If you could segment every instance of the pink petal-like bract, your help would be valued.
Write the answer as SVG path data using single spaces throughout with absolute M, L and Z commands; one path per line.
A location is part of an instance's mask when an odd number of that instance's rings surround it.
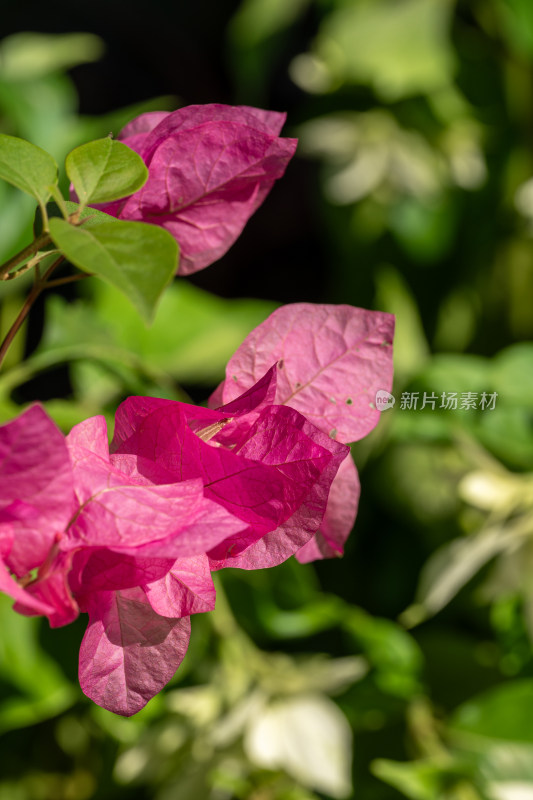
M 64 552 L 76 550 L 81 547 L 104 548 L 128 554 L 136 551 L 142 557 L 150 556 L 174 558 L 200 554 L 220 541 L 231 532 L 242 529 L 243 524 L 205 497 L 202 481 L 197 479 L 168 482 L 168 475 L 163 475 L 162 485 L 155 485 L 137 473 L 132 475 L 119 467 L 131 467 L 124 458 L 116 460 L 109 456 L 105 421 L 103 417 L 95 417 L 75 426 L 67 438 L 80 508 L 69 528 L 68 535 L 60 541 L 59 546 Z
M 171 474 L 178 480 L 201 478 L 206 496 L 247 524 L 242 530 L 229 536 L 208 551 L 214 566 L 226 566 L 265 535 L 280 528 L 306 503 L 313 505 L 308 527 L 301 527 L 298 538 L 284 544 L 285 558 L 301 547 L 319 527 L 325 510 L 329 486 L 349 449 L 320 431 L 295 410 L 280 405 L 263 405 L 262 400 L 270 394 L 256 388 L 238 400 L 217 412 L 180 403 L 149 398 L 129 398 L 118 408 L 113 446 L 117 458 L 126 453 L 138 457 L 138 470 L 155 482 L 161 468 L 166 481 Z M 269 565 L 284 559 L 272 552 Z
M 0 511 L 10 516 L 9 524 L 12 531 L 12 542 L 9 552 L 4 553 L 4 561 L 11 571 L 20 578 L 43 563 L 57 535 L 62 533 L 75 510 L 75 500 L 71 464 L 64 437 L 54 423 L 39 406 L 32 406 L 14 420 L 0 427 Z
M 360 492 L 360 487 L 357 470 L 350 454 L 341 464 L 331 486 L 324 518 L 315 536 L 310 540 L 296 553 L 296 557 L 302 564 L 319 559 L 343 555 L 345 543 L 355 523 Z
M 318 305 L 299 303 L 279 308 L 261 325 L 252 331 L 227 364 L 225 380 L 212 395 L 209 405 L 222 410 L 244 391 L 250 388 L 264 372 L 277 362 L 277 385 L 275 401 L 295 408 L 331 437 L 344 442 L 356 441 L 366 435 L 377 424 L 380 414 L 375 405 L 376 392 L 380 389 L 390 391 L 392 384 L 392 344 L 394 321 L 393 315 L 346 306 Z M 314 526 L 313 512 L 306 505 L 280 528 L 264 537 L 232 564 L 250 569 L 282 561 L 295 542 L 302 541 L 296 557 L 302 562 L 342 554 L 344 544 L 355 520 L 360 488 L 355 466 L 350 458 L 343 462 L 330 488 L 325 516 L 313 539 L 303 539 L 304 531 Z M 213 568 L 226 566 L 218 545 L 210 554 Z
M 301 427 L 315 443 L 331 454 L 329 462 L 325 463 L 321 472 L 294 513 L 274 529 L 258 539 L 251 536 L 251 531 L 240 533 L 227 539 L 208 553 L 212 569 L 219 569 L 227 566 L 251 569 L 270 567 L 281 563 L 294 554 L 316 533 L 322 521 L 328 501 L 328 494 L 337 473 L 349 453 L 348 448 L 332 439 L 306 420 Z M 242 451 L 247 452 L 248 442 L 244 442 Z M 252 444 L 256 443 L 251 439 Z
M 89 624 L 80 648 L 79 677 L 82 691 L 97 704 L 120 715 L 129 716 L 137 712 L 169 682 L 181 662 L 187 650 L 190 632 L 190 617 L 184 617 L 180 619 L 161 616 L 154 611 L 143 588 L 138 587 L 114 592 L 102 592 L 92 595 L 89 607 Z
M 278 362 L 276 403 L 285 404 L 295 408 L 314 424 L 334 438 L 347 443 L 359 440 L 371 431 L 379 420 L 380 413 L 375 406 L 376 390 L 383 389 L 390 391 L 392 384 L 392 344 L 394 317 L 388 313 L 369 311 L 345 305 L 318 305 L 299 303 L 282 307 L 273 312 L 266 321 L 253 330 L 229 361 L 222 390 L 217 389 L 210 405 L 219 404 L 221 395 L 224 403 L 230 402 L 252 386 L 274 363 Z
M 179 275 L 187 275 L 202 269 L 221 257 L 237 239 L 249 218 L 261 204 L 277 179 L 281 177 L 296 148 L 297 140 L 278 137 L 286 115 L 243 106 L 235 107 L 218 104 L 185 107 L 171 113 L 153 112 L 143 115 L 126 126 L 118 138 L 138 152 L 148 167 L 149 177 L 145 185 L 128 199 L 100 206 L 106 212 L 125 220 L 143 221 L 162 226 L 172 234 L 180 246 Z
M 150 604 L 155 612 L 163 616 L 175 615 L 184 616 L 213 610 L 215 606 L 215 589 L 212 579 L 207 555 L 202 555 L 178 559 L 161 579 L 142 586 Z

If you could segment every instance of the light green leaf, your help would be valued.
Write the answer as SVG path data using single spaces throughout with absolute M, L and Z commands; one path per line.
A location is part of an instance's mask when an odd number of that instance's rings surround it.
M 211 385 L 223 379 L 225 365 L 230 357 L 250 331 L 264 320 L 277 307 L 274 303 L 262 300 L 240 299 L 230 300 L 219 298 L 192 285 L 183 279 L 173 283 L 165 293 L 159 306 L 153 326 L 149 329 L 139 326 L 137 318 L 123 298 L 108 284 L 100 283 L 92 285 L 98 317 L 97 324 L 100 331 L 104 325 L 113 330 L 113 338 L 117 345 L 137 355 L 146 363 L 171 375 L 179 382 Z M 58 324 L 68 309 L 63 309 L 63 314 L 57 314 Z
M 327 17 L 316 40 L 316 55 L 335 79 L 342 81 L 362 83 L 372 86 L 378 95 L 388 101 L 444 88 L 450 83 L 455 69 L 455 57 L 449 38 L 450 19 L 452 4 L 445 0 L 377 0 L 373 2 L 347 3 Z
M 50 73 L 68 69 L 79 64 L 94 61 L 102 56 L 104 49 L 104 43 L 99 37 L 89 33 L 51 34 L 32 32 L 21 32 L 5 38 L 0 46 L 0 75 L 2 79 L 12 81 L 25 81 L 41 78 Z
M 103 138 L 77 147 L 68 154 L 65 162 L 66 172 L 73 184 L 82 206 L 92 203 L 103 203 L 119 199 L 132 194 L 140 188 L 147 180 L 148 172 L 143 160 L 127 145 L 109 138 Z
M 490 784 L 489 796 L 495 800 L 533 800 L 533 733 L 531 723 L 531 716 L 533 712 L 533 682 L 530 678 L 506 682 L 473 697 L 460 706 L 452 716 L 447 732 L 447 738 L 451 739 L 455 749 L 477 759 L 479 771 Z
M 391 266 L 383 266 L 376 273 L 376 308 L 396 314 L 397 324 L 395 335 L 395 349 L 394 353 L 395 365 L 395 376 L 402 379 L 412 376 L 428 358 L 429 350 L 416 300 L 406 280 L 398 270 Z
M 520 342 L 504 349 L 497 354 L 492 363 L 492 378 L 495 388 L 508 405 L 525 407 L 533 410 L 533 342 Z
M 178 252 L 177 244 L 170 234 L 158 227 L 136 222 L 116 222 L 99 225 L 90 229 L 74 226 L 59 218 L 51 218 L 50 223 L 50 234 L 55 244 L 75 266 L 87 272 L 93 273 L 117 287 L 133 304 L 146 321 L 152 321 L 158 300 L 176 271 Z
M 496 555 L 516 545 L 516 537 L 502 526 L 493 526 L 477 534 L 448 542 L 432 554 L 422 570 L 416 603 L 404 612 L 404 620 L 409 624 L 416 624 L 444 608 L 478 571 Z
M 387 759 L 377 759 L 371 763 L 371 771 L 383 781 L 394 787 L 404 795 L 412 800 L 435 800 L 442 797 L 441 791 L 443 787 L 443 774 L 436 764 L 430 761 L 398 762 Z
M 50 186 L 57 184 L 57 165 L 53 158 L 43 150 L 27 141 L 16 137 L 0 134 L 0 178 L 11 184 L 35 198 L 41 204 L 46 203 L 51 193 Z

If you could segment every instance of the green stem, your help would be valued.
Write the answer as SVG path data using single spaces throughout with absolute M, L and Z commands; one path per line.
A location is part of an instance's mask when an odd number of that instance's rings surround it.
M 58 265 L 65 259 L 62 255 L 52 263 L 41 279 L 36 272 L 34 285 L 23 305 L 21 310 L 7 333 L 0 347 L 0 365 L 1 365 L 14 338 L 18 332 L 26 318 L 32 306 L 41 293 L 47 287 L 47 280 Z
M 44 232 L 48 233 L 49 229 L 49 224 L 48 215 L 46 207 L 46 204 L 39 200 L 39 205 L 42 217 L 42 222 L 43 234 Z
M 51 243 L 51 239 L 48 233 L 43 232 L 29 245 L 0 266 L 0 280 L 5 280 L 5 276 L 15 267 L 31 258 L 33 256 L 44 247 Z
M 40 282 L 37 282 L 34 286 L 17 317 L 6 335 L 0 347 L 0 364 L 1 364 L 13 340 L 26 318 L 33 304 L 41 292 L 43 288 Z
M 26 272 L 33 268 L 37 268 L 40 262 L 59 252 L 59 250 L 51 250 L 39 253 L 38 253 L 18 269 L 10 273 L 4 277 L 5 281 L 13 280 L 19 277 Z
M 51 189 L 52 196 L 60 210 L 65 220 L 69 222 L 69 213 L 63 196 L 57 185 L 54 185 Z

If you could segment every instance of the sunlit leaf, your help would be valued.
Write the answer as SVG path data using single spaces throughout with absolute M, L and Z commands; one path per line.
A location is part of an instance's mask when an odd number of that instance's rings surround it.
M 441 610 L 479 570 L 495 556 L 513 545 L 516 540 L 501 527 L 492 527 L 478 534 L 455 540 L 444 545 L 432 554 L 422 570 L 416 604 L 407 610 L 405 619 L 415 623 Z
M 450 82 L 455 66 L 455 60 L 448 36 L 451 4 L 443 0 L 379 0 L 365 3 L 342 3 L 325 21 L 316 40 L 315 53 L 325 64 L 334 77 L 353 82 L 368 84 L 385 100 L 392 100 L 445 87 Z
M 105 203 L 128 196 L 141 188 L 148 178 L 148 171 L 141 157 L 125 144 L 106 137 L 77 147 L 68 154 L 65 164 L 67 174 L 71 181 L 82 206 L 91 203 Z
M 262 709 L 252 718 L 245 735 L 244 746 L 250 760 L 261 767 L 274 770 L 282 768 L 305 786 L 321 791 L 330 796 L 337 798 L 349 797 L 351 790 L 350 767 L 351 755 L 351 730 L 345 717 L 335 704 L 325 696 L 309 694 L 284 699 Z

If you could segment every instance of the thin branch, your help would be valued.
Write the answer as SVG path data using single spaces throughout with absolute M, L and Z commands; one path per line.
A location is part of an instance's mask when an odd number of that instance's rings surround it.
M 33 304 L 43 289 L 44 288 L 41 282 L 38 282 L 33 288 L 26 299 L 22 308 L 14 322 L 5 337 L 0 347 L 0 364 L 1 364 L 13 340 L 26 318 Z
M 74 282 L 81 280 L 86 278 L 93 277 L 93 273 L 79 273 L 74 275 L 46 282 L 46 288 L 52 288 Z
M 36 254 L 39 251 L 51 243 L 51 239 L 48 233 L 42 232 L 33 242 L 0 266 L 0 279 L 3 279 L 4 275 L 6 275 L 15 267 L 21 263 L 26 261 Z
M 41 279 L 36 272 L 34 286 L 25 301 L 20 312 L 7 333 L 0 347 L 0 366 L 11 344 L 11 343 L 25 320 L 32 306 L 41 293 L 47 286 L 47 280 L 57 266 L 65 260 L 62 255 L 52 263 Z
M 38 267 L 39 262 L 61 251 L 58 250 L 47 251 L 38 253 L 19 269 L 4 276 L 3 281 L 9 281 L 17 278 L 34 267 Z

